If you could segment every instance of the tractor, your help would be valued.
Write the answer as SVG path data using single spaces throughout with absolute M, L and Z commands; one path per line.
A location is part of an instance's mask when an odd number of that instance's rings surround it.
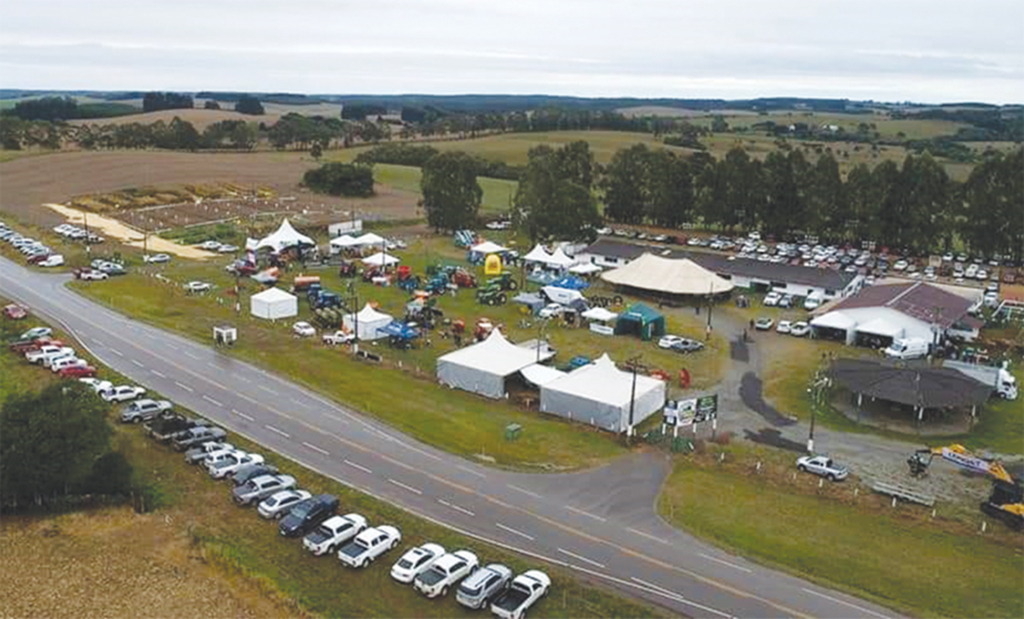
M 358 267 L 353 261 L 343 260 L 340 265 L 339 270 L 339 276 L 342 278 L 352 278 L 358 276 Z
M 339 294 L 330 292 L 321 292 L 315 299 L 312 305 L 314 309 L 338 308 L 342 307 L 342 301 Z
M 465 269 L 460 267 L 460 268 L 455 269 L 451 276 L 453 283 L 461 288 L 476 288 L 478 284 L 476 278 Z
M 437 273 L 425 284 L 424 289 L 432 294 L 439 295 L 444 294 L 448 289 L 448 278 L 442 273 Z
M 507 301 L 507 296 L 498 282 L 493 282 L 477 289 L 476 296 L 477 303 L 493 306 L 498 305 L 504 305 Z
M 415 275 L 411 275 L 403 279 L 399 279 L 397 285 L 402 291 L 411 292 L 417 290 L 422 283 L 420 277 Z
M 518 283 L 515 279 L 512 273 L 508 271 L 504 271 L 500 275 L 488 279 L 485 285 L 490 286 L 494 284 L 499 285 L 502 291 L 515 291 L 518 287 Z

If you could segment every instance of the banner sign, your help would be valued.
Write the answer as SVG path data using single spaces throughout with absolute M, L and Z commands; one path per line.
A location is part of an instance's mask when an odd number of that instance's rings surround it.
M 977 471 L 986 473 L 990 472 L 990 464 L 988 461 L 978 458 L 961 454 L 951 450 L 947 447 L 942 447 L 942 457 L 960 466 Z
M 695 420 L 699 422 L 717 418 L 718 402 L 718 398 L 717 394 L 706 396 L 702 396 L 696 400 L 696 405 Z
M 329 237 L 334 238 L 346 234 L 362 234 L 363 224 L 361 219 L 331 224 L 328 227 Z

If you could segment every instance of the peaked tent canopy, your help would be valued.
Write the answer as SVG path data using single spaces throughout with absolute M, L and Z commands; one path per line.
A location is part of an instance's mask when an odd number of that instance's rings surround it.
M 611 311 L 601 307 L 594 307 L 582 313 L 581 316 L 589 320 L 601 322 L 607 322 L 613 320 L 618 317 L 617 313 Z
M 250 311 L 253 316 L 271 320 L 296 316 L 298 312 L 298 304 L 297 297 L 282 290 L 274 287 L 254 295 L 250 298 Z
M 664 318 L 661 314 L 642 303 L 637 303 L 629 307 L 627 311 L 620 314 L 615 327 L 615 335 L 636 333 L 643 341 L 665 334 L 665 323 Z
M 476 344 L 456 350 L 437 359 L 437 375 L 440 383 L 496 399 L 505 396 L 505 378 L 537 362 L 537 355 L 536 351 L 517 346 L 508 341 L 501 333 L 499 329 L 494 329 L 488 338 Z
M 343 317 L 343 324 L 347 330 L 355 332 L 357 338 L 361 340 L 371 340 L 378 339 L 385 336 L 380 330 L 388 325 L 393 319 L 390 315 L 379 312 L 372 307 L 367 303 L 361 311 L 356 314 L 348 314 Z
M 334 238 L 329 241 L 330 246 L 333 247 L 345 249 L 358 246 L 360 243 L 358 239 L 347 234 L 345 234 Z
M 400 259 L 394 255 L 386 254 L 382 252 L 379 252 L 361 260 L 363 263 L 372 266 L 389 266 L 400 263 Z
M 575 261 L 564 253 L 561 247 L 558 247 L 552 254 L 547 263 L 549 266 L 561 268 L 567 268 L 573 265 Z
M 504 252 L 508 251 L 508 249 L 490 241 L 485 241 L 470 248 L 470 251 L 482 254 L 491 254 Z
M 367 246 L 380 245 L 385 242 L 384 238 L 371 232 L 369 232 L 355 239 L 360 246 Z
M 546 263 L 550 260 L 551 256 L 541 244 L 537 244 L 530 252 L 523 257 L 524 262 L 537 262 Z
M 592 263 L 583 263 L 570 267 L 569 271 L 576 274 L 585 275 L 603 271 L 602 267 Z
M 540 411 L 549 413 L 596 425 L 614 432 L 624 432 L 629 426 L 630 407 L 632 402 L 634 426 L 662 408 L 665 402 L 666 386 L 664 381 L 641 375 L 636 376 L 636 389 L 633 397 L 633 374 L 618 369 L 605 353 L 593 363 L 581 367 L 560 378 L 542 384 L 540 390 Z
M 305 245 L 308 246 L 314 246 L 315 242 L 309 237 L 297 232 L 292 226 L 287 218 L 285 218 L 277 231 L 260 240 L 257 245 L 257 249 L 266 247 L 275 252 L 279 252 L 286 248 Z
M 645 253 L 625 266 L 603 273 L 600 278 L 613 284 L 657 292 L 678 295 L 701 295 L 727 293 L 733 289 L 733 284 L 688 259 L 669 259 Z

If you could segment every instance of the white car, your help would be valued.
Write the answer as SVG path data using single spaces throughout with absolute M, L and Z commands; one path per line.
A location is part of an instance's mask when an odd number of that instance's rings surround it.
M 28 351 L 25 355 L 27 361 L 34 364 L 40 363 L 44 365 L 48 365 L 46 360 L 74 354 L 74 349 L 70 347 L 65 347 L 50 345 L 44 345 L 37 349 Z
M 228 244 L 224 244 L 217 248 L 217 252 L 224 254 L 237 252 L 240 248 L 237 246 Z
M 340 345 L 354 341 L 355 337 L 354 333 L 348 333 L 339 330 L 333 333 L 327 333 L 323 334 L 322 339 L 323 343 L 329 345 Z
M 442 546 L 432 543 L 426 543 L 421 546 L 410 549 L 393 565 L 390 574 L 393 579 L 401 583 L 411 583 L 417 575 L 426 570 L 446 552 Z
M 765 297 L 762 305 L 776 307 L 783 296 L 777 292 L 773 291 L 768 293 Z
M 363 516 L 355 513 L 351 513 L 343 516 L 333 516 L 324 521 L 313 531 L 305 536 L 303 540 L 303 546 L 317 557 L 332 552 L 367 528 L 368 524 Z
M 158 254 L 150 255 L 145 255 L 143 258 L 144 262 L 149 263 L 168 263 L 171 259 L 170 255 L 163 253 Z
M 375 559 L 399 544 L 401 540 L 401 534 L 397 528 L 388 525 L 384 525 L 379 527 L 369 528 L 361 532 L 350 542 L 341 548 L 338 552 L 338 558 L 344 565 L 355 568 L 365 568 Z
M 782 334 L 786 334 L 790 333 L 792 325 L 790 321 L 786 320 L 780 320 L 776 327 L 776 332 Z
M 443 556 L 435 561 L 429 568 L 415 577 L 413 584 L 415 589 L 429 598 L 446 595 L 450 587 L 454 585 L 464 577 L 469 575 L 479 564 L 477 556 L 468 550 L 461 550 Z
M 840 481 L 844 479 L 848 476 L 848 469 L 844 466 L 837 464 L 829 457 L 822 455 L 816 456 L 804 456 L 797 459 L 797 469 L 803 472 L 810 472 L 826 478 L 832 481 Z
M 686 338 L 676 335 L 664 335 L 659 339 L 658 344 L 659 347 L 665 349 L 671 349 L 675 346 L 680 345 Z
M 219 242 L 214 240 L 208 240 L 198 245 L 199 248 L 204 250 L 215 251 L 219 249 L 223 245 Z
M 548 319 L 560 316 L 564 313 L 565 308 L 560 304 L 556 303 L 552 303 L 539 310 L 538 317 L 542 319 Z
M 112 387 L 103 391 L 99 392 L 100 396 L 105 400 L 109 402 L 122 402 L 132 400 L 146 393 L 146 390 L 137 386 L 122 385 L 120 386 Z
M 55 373 L 70 367 L 88 367 L 88 361 L 72 356 L 62 357 L 58 359 L 53 359 L 49 365 L 51 371 Z
M 84 280 L 100 281 L 108 279 L 109 275 L 105 272 L 94 269 L 83 269 L 79 274 L 79 279 Z
M 275 493 L 260 503 L 257 510 L 260 516 L 269 519 L 273 518 L 280 519 L 294 506 L 300 502 L 312 497 L 310 492 L 303 490 L 296 490 L 290 489 Z
M 113 384 L 109 381 L 99 379 L 89 377 L 91 378 L 79 378 L 79 381 L 89 386 L 95 393 L 99 394 L 104 391 L 113 387 Z
M 293 334 L 300 337 L 311 337 L 316 335 L 316 331 L 314 327 L 307 322 L 301 321 L 295 323 L 292 328 Z
M 62 266 L 64 263 L 64 257 L 58 253 L 51 255 L 41 262 L 37 264 L 42 267 L 53 267 Z
M 209 283 L 198 281 L 191 281 L 186 284 L 186 290 L 191 293 L 195 293 L 206 292 L 211 289 L 211 285 Z
M 491 604 L 491 612 L 501 619 L 524 619 L 528 610 L 541 598 L 547 595 L 551 584 L 550 577 L 538 570 L 530 570 L 514 578 L 508 589 Z
M 812 331 L 810 326 L 807 322 L 801 321 L 792 324 L 789 331 L 789 334 L 796 337 L 803 337 L 808 335 Z
M 233 474 L 243 466 L 251 464 L 264 464 L 264 458 L 261 454 L 236 452 L 226 456 L 215 462 L 206 462 L 207 470 L 211 477 L 215 479 L 223 479 Z

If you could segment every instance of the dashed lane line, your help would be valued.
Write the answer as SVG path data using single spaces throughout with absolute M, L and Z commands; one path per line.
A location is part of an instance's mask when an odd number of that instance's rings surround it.
M 631 527 L 627 527 L 627 530 L 635 534 L 640 536 L 645 537 L 653 541 L 663 544 L 668 544 L 668 541 L 657 537 L 651 534 L 635 529 Z
M 202 397 L 205 400 L 217 406 L 223 406 L 222 403 L 204 394 Z
M 805 592 L 820 597 L 856 610 L 863 613 L 884 619 L 888 619 L 887 616 L 870 610 L 828 595 L 817 592 L 806 588 L 801 588 Z
M 595 566 L 599 568 L 603 569 L 607 566 L 598 562 L 582 556 L 560 548 L 555 549 L 561 553 L 576 559 Z
M 307 442 L 301 443 L 308 448 L 324 455 L 329 455 L 329 452 L 321 448 Z
M 522 532 L 497 522 L 494 525 L 498 528 L 513 534 L 524 538 L 530 541 L 534 541 L 536 539 L 534 537 Z
M 276 391 L 266 386 L 261 384 L 262 385 L 258 385 L 259 388 L 270 393 L 274 395 L 281 395 Z
M 178 387 L 183 389 L 189 392 L 194 392 L 193 388 L 176 381 L 175 382 L 175 383 Z
M 155 375 L 161 378 L 167 378 L 166 375 L 156 370 L 151 369 L 150 372 Z
M 198 356 L 193 354 L 187 350 L 185 350 L 184 352 L 183 350 L 183 354 L 189 357 L 194 360 L 199 360 L 202 358 Z
M 456 465 L 456 468 L 481 478 L 486 478 L 486 475 L 478 471 L 476 471 L 468 467 L 461 465 Z
M 124 357 L 123 353 L 122 353 L 116 349 L 112 348 L 108 348 L 109 351 L 113 353 L 120 357 Z
M 344 459 L 343 462 L 348 465 L 352 467 L 362 471 L 368 474 L 372 474 L 373 472 L 372 470 L 359 464 L 358 464 L 347 459 Z
M 601 522 L 606 522 L 606 518 L 601 517 L 568 505 L 563 505 L 564 508 L 568 510 Z
M 451 503 L 443 499 L 437 499 L 438 503 L 455 510 L 470 516 L 475 516 L 475 513 L 467 509 L 461 507 L 457 505 Z
M 510 489 L 514 490 L 535 498 L 540 499 L 544 498 L 541 495 L 536 493 L 519 487 L 511 484 L 506 484 Z
M 658 593 L 672 600 L 685 604 L 712 614 L 730 619 L 735 619 L 732 615 L 704 605 L 691 601 L 680 595 L 667 589 L 644 580 L 635 577 L 631 577 L 632 580 L 648 588 L 653 592 Z
M 716 562 L 746 573 L 751 573 L 752 570 L 703 553 L 700 553 L 699 556 L 708 560 Z
M 231 412 L 249 421 L 254 421 L 254 418 L 250 416 L 235 409 L 232 409 Z
M 264 426 L 266 429 L 278 434 L 286 438 L 290 438 L 289 434 L 271 425 L 265 424 Z
M 418 495 L 422 495 L 422 491 L 418 489 L 398 481 L 391 478 L 387 478 L 387 481 L 393 484 L 406 490 L 414 493 Z

